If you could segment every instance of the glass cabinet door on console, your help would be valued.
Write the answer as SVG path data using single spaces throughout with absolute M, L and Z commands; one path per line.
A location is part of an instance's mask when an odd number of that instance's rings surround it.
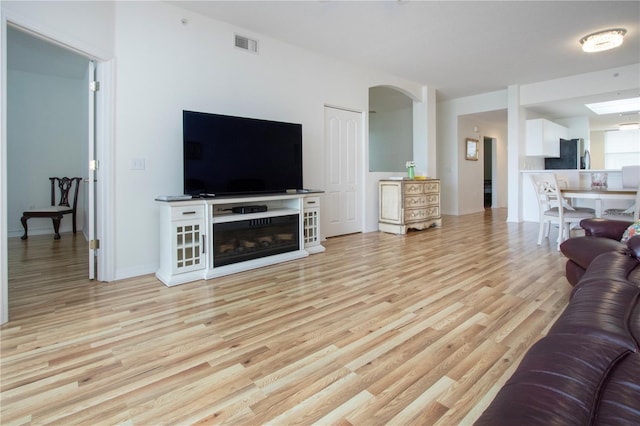
M 320 226 L 320 197 L 316 196 L 311 197 L 306 197 L 303 201 L 303 221 L 304 243 L 305 249 L 310 253 L 316 253 L 324 251 L 326 249 L 321 245 Z
M 205 227 L 204 221 L 205 215 L 205 210 L 204 206 L 185 206 L 172 209 L 172 213 L 173 219 L 171 223 L 172 229 L 173 246 L 172 255 L 172 273 L 180 273 L 204 269 L 206 267 L 204 254 L 206 251 L 204 243 Z

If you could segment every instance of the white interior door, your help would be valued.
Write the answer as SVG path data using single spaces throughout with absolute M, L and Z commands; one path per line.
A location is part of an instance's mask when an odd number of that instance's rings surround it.
M 89 98 L 88 103 L 88 177 L 86 182 L 87 188 L 88 217 L 86 222 L 88 226 L 89 250 L 89 279 L 96 279 L 97 259 L 96 252 L 97 248 L 96 241 L 96 199 L 95 195 L 96 181 L 96 171 L 97 167 L 96 156 L 95 117 L 95 92 L 97 89 L 94 82 L 96 81 L 96 70 L 94 61 L 89 61 L 88 70 L 90 85 L 88 89 L 88 94 Z
M 362 167 L 361 153 L 362 147 L 362 113 L 329 107 L 325 107 L 325 141 L 326 169 L 325 174 L 326 178 L 324 203 L 326 206 L 322 213 L 324 233 L 325 237 L 354 233 L 362 231 L 361 193 Z

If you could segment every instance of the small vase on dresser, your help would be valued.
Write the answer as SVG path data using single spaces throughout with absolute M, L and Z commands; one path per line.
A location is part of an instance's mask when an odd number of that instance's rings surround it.
M 407 161 L 406 164 L 408 179 L 414 179 L 415 177 L 415 162 L 413 161 Z

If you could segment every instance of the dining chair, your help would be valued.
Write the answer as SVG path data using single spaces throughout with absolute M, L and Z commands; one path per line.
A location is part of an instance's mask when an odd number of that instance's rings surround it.
M 622 184 L 622 188 L 637 188 L 638 190 L 634 204 L 627 208 L 609 208 L 604 210 L 602 217 L 608 219 L 612 220 L 627 221 L 631 222 L 639 220 L 640 216 L 640 209 L 637 207 L 640 206 L 640 165 L 636 165 L 632 166 L 624 166 L 621 168 Z
M 50 177 L 51 189 L 51 201 L 49 206 L 31 209 L 23 212 L 21 220 L 24 230 L 24 235 L 20 238 L 24 240 L 28 239 L 28 233 L 27 220 L 33 217 L 42 218 L 51 218 L 53 223 L 54 231 L 54 239 L 60 239 L 59 229 L 61 220 L 65 214 L 72 214 L 72 228 L 74 235 L 76 232 L 76 220 L 77 202 L 79 186 L 82 178 L 78 177 L 69 178 L 67 177 Z M 72 197 L 71 202 L 70 199 L 70 194 Z
M 558 233 L 557 246 L 558 251 L 562 241 L 569 238 L 571 226 L 579 223 L 582 219 L 595 217 L 595 210 L 590 208 L 574 207 L 565 202 L 560 191 L 558 181 L 553 173 L 530 174 L 539 207 L 539 231 L 537 245 L 542 244 L 543 237 L 549 238 L 550 226 L 551 222 L 557 224 L 559 229 Z

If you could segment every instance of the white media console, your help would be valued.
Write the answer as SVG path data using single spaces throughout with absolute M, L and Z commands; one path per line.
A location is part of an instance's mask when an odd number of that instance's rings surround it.
M 320 190 L 311 192 L 256 196 L 242 196 L 174 201 L 157 200 L 160 204 L 161 250 L 160 267 L 155 276 L 166 285 L 172 286 L 202 279 L 209 279 L 304 257 L 310 254 L 325 251 L 320 241 L 319 213 L 320 209 Z M 257 212 L 233 213 L 237 210 Z

